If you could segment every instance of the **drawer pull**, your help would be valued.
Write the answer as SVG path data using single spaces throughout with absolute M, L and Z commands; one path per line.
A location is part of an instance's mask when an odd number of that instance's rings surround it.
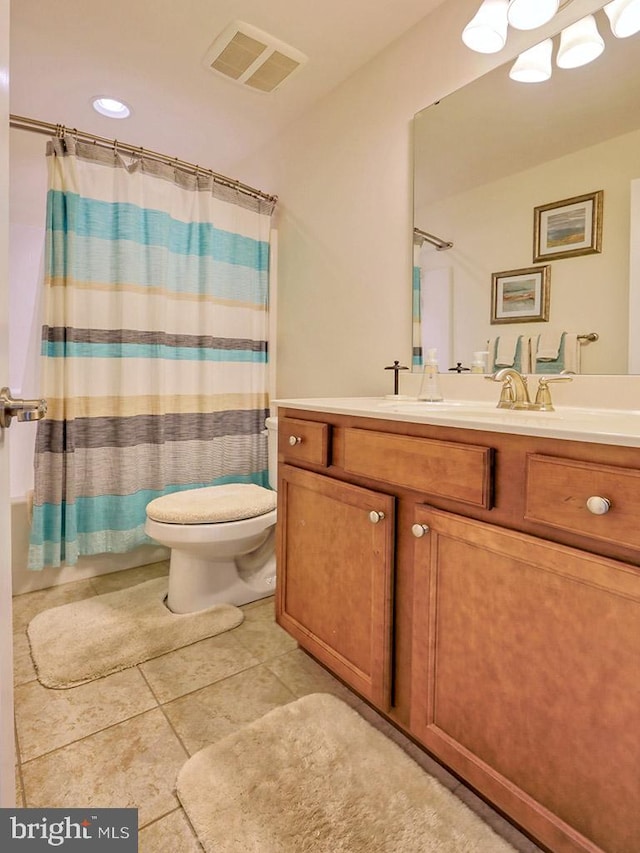
M 383 520 L 385 516 L 384 512 L 380 511 L 371 511 L 369 514 L 369 519 L 371 523 L 376 524 Z
M 419 538 L 423 537 L 429 530 L 428 525 L 416 523 L 412 525 L 411 531 L 414 537 Z
M 289 444 L 289 445 L 294 446 L 302 443 L 302 439 L 303 440 L 301 436 L 290 435 L 288 440 Z
M 593 514 L 598 515 L 602 515 L 607 513 L 611 506 L 610 500 L 604 497 L 598 496 L 592 496 L 587 499 L 586 504 L 588 510 Z

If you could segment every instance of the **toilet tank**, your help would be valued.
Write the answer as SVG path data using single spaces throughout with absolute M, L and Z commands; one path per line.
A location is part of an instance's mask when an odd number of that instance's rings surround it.
M 270 487 L 275 490 L 277 489 L 277 472 L 278 450 L 278 434 L 277 430 L 278 424 L 278 418 L 274 416 L 270 416 L 266 420 L 265 424 L 268 432 L 268 474 Z

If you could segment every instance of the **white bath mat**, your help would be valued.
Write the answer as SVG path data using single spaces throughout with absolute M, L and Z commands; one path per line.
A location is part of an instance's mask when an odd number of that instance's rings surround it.
M 178 774 L 177 793 L 206 853 L 437 853 L 514 853 L 514 848 L 499 836 L 460 800 L 414 762 L 403 751 L 339 699 L 326 694 L 313 694 L 274 710 L 262 718 L 192 756 Z
M 203 639 L 219 634 L 235 627 L 243 621 L 243 612 L 235 606 L 222 604 L 192 614 L 173 614 L 164 604 L 169 579 L 161 577 L 124 589 L 56 607 L 39 613 L 30 621 L 27 631 L 38 679 L 46 687 L 69 688 L 124 669 Z

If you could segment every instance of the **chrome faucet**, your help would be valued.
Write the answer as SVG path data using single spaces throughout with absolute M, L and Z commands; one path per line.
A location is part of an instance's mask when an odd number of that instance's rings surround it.
M 527 378 L 514 368 L 506 367 L 500 369 L 495 373 L 485 377 L 490 380 L 503 383 L 500 398 L 496 407 L 517 410 L 554 411 L 548 385 L 552 382 L 562 382 L 572 381 L 572 377 L 565 375 L 551 377 L 540 376 L 535 401 L 531 402 L 528 389 Z

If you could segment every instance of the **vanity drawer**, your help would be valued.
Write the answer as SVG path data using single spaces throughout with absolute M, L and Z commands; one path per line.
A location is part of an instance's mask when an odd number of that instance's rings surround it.
M 431 495 L 454 500 L 487 509 L 492 507 L 493 451 L 491 447 L 455 443 L 352 428 L 344 429 L 342 463 L 345 472 L 401 486 Z
M 287 463 L 304 462 L 318 466 L 327 467 L 329 463 L 329 441 L 330 429 L 329 424 L 286 417 L 279 418 L 278 435 L 279 452 Z
M 527 461 L 527 478 L 525 516 L 527 520 L 584 535 L 596 539 L 636 548 L 640 546 L 640 470 L 609 466 L 535 454 L 530 454 Z M 610 503 L 610 508 L 603 514 L 595 514 L 587 508 L 587 500 L 593 496 L 605 497 Z

